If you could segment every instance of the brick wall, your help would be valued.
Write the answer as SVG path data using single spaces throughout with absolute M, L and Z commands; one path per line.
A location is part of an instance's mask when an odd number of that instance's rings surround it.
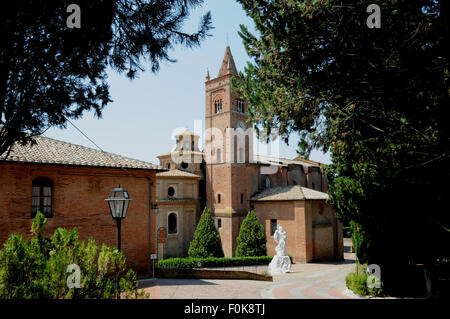
M 11 233 L 20 232 L 24 237 L 29 238 L 29 232 L 32 221 L 30 217 L 31 209 L 32 179 L 41 176 L 49 177 L 53 182 L 53 218 L 49 218 L 46 229 L 46 235 L 49 236 L 58 227 L 70 228 L 77 227 L 82 241 L 92 237 L 99 243 L 104 243 L 110 246 L 116 246 L 116 223 L 112 218 L 105 198 L 109 197 L 109 192 L 119 184 L 128 191 L 132 200 L 130 204 L 126 218 L 122 222 L 122 249 L 129 265 L 139 272 L 148 271 L 149 223 L 150 225 L 150 241 L 151 253 L 155 252 L 155 216 L 152 209 L 149 222 L 149 182 L 153 183 L 151 190 L 151 199 L 155 204 L 155 171 L 147 170 L 102 168 L 29 164 L 1 163 L 0 168 L 0 217 L 2 221 L 0 225 L 0 242 L 4 243 Z

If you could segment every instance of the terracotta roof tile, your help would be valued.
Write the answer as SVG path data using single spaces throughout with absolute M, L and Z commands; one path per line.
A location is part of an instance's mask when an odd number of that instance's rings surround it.
M 184 177 L 195 178 L 199 178 L 201 177 L 197 175 L 189 172 L 177 169 L 171 169 L 171 170 L 163 172 L 157 173 L 156 176 L 159 177 Z
M 162 170 L 163 168 L 154 164 L 126 157 L 111 153 L 104 152 L 91 148 L 45 137 L 40 136 L 34 138 L 36 142 L 34 145 L 28 144 L 24 146 L 17 143 L 14 145 L 6 161 L 15 162 L 52 164 L 86 166 L 123 168 L 147 169 L 156 170 Z
M 297 185 L 292 186 L 268 188 L 255 195 L 250 198 L 250 200 L 255 201 L 271 201 L 294 200 L 324 200 L 328 199 L 328 194 L 315 190 L 304 187 Z

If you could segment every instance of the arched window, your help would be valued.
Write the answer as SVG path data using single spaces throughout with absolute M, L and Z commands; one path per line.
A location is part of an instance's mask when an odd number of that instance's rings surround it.
M 218 203 L 221 203 L 221 194 L 218 194 Z
M 32 197 L 31 218 L 34 218 L 38 211 L 42 212 L 46 217 L 53 217 L 52 206 L 53 182 L 49 178 L 43 177 L 37 177 L 32 182 Z
M 222 100 L 218 100 L 214 102 L 215 106 L 215 112 L 218 113 L 222 113 Z
M 167 165 L 168 170 L 169 169 L 171 168 L 171 164 L 169 162 Z
M 177 222 L 178 216 L 176 212 L 172 212 L 168 214 L 168 234 L 177 234 L 178 232 L 178 225 L 177 227 L 178 221 Z

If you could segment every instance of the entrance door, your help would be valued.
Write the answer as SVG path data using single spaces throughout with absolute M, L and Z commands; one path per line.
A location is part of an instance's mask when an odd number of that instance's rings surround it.
M 313 261 L 325 261 L 334 259 L 334 243 L 333 230 L 332 225 L 318 225 L 313 227 Z

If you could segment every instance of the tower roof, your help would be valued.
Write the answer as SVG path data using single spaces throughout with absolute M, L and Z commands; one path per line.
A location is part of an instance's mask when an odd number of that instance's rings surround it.
M 219 77 L 229 74 L 233 74 L 237 75 L 238 74 L 233 57 L 229 46 L 227 46 L 226 49 L 222 63 L 220 69 L 218 76 Z

